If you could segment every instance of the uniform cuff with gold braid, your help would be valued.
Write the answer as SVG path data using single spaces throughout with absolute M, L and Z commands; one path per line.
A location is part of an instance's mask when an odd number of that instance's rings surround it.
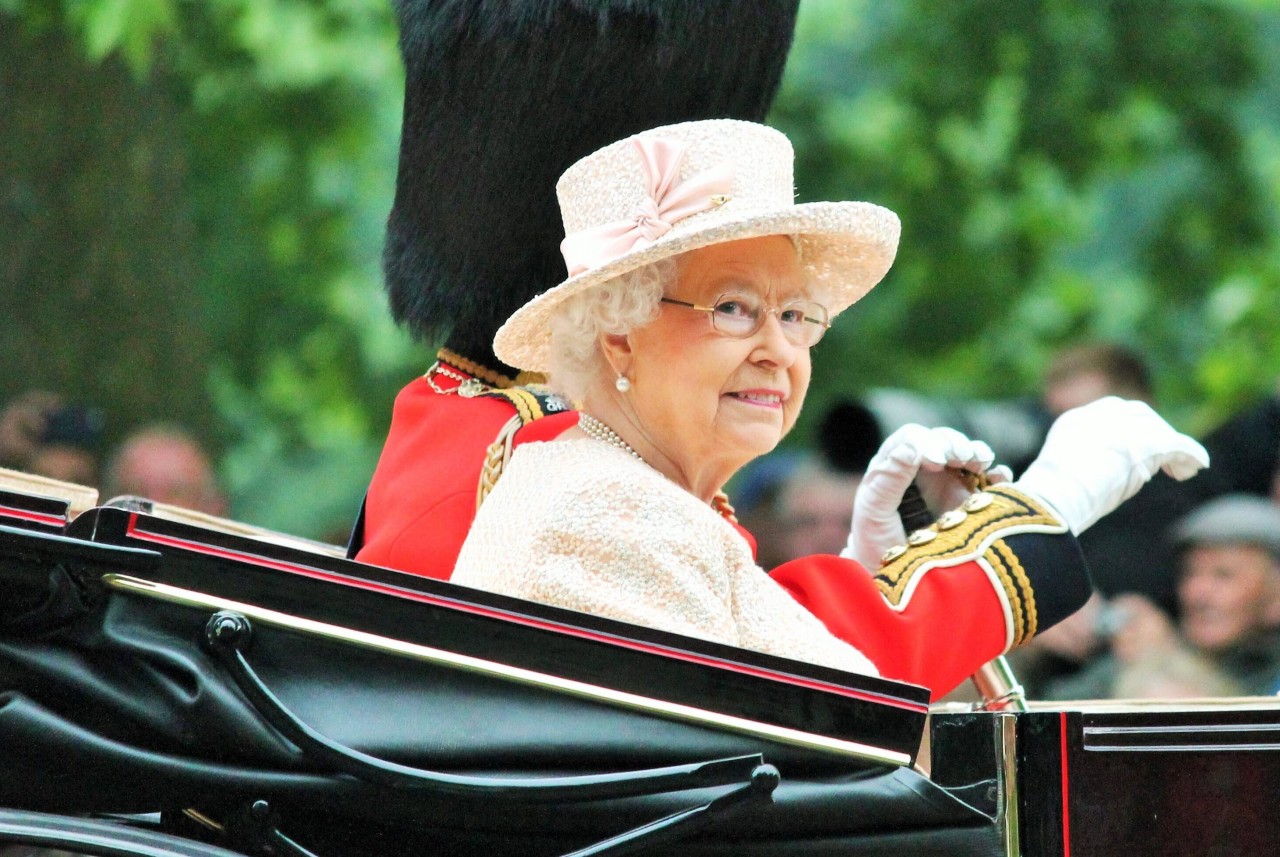
M 924 574 L 974 560 L 986 570 L 1006 610 L 1009 649 L 1016 646 L 1078 609 L 1092 592 L 1087 572 L 1077 541 L 1060 518 L 1044 501 L 1004 483 L 970 496 L 960 508 L 943 514 L 933 526 L 911 533 L 907 543 L 888 550 L 874 579 L 887 601 L 897 609 L 905 609 Z

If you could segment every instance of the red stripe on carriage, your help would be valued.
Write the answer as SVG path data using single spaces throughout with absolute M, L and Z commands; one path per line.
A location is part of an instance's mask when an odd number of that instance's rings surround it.
M 0 516 L 22 519 L 53 526 L 62 527 L 67 524 L 66 518 L 62 516 L 36 512 L 0 505 Z
M 1060 744 L 1061 766 L 1062 818 L 1063 852 L 1063 857 L 1070 857 L 1069 826 L 1069 783 L 1068 760 L 1068 733 L 1067 712 L 1063 710 L 1060 714 Z
M 478 615 L 684 661 L 722 669 L 920 713 L 927 713 L 928 705 L 761 668 L 564 624 L 418 592 L 320 569 L 152 532 L 137 528 L 137 513 L 130 516 L 127 535 L 140 540 L 247 563 L 271 569 Z

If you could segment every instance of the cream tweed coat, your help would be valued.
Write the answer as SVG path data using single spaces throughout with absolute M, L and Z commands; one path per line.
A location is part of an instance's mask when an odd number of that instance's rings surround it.
M 454 583 L 854 672 L 877 675 L 874 665 L 860 652 L 835 637 L 755 564 L 744 538 L 714 510 L 624 450 L 591 438 L 526 444 L 516 448 L 499 481 L 478 512 L 451 579 Z

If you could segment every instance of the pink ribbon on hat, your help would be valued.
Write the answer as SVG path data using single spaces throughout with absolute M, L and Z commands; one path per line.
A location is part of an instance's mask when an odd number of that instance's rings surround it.
M 717 206 L 716 196 L 729 194 L 735 177 L 733 169 L 728 163 L 710 168 L 680 183 L 679 172 L 688 148 L 684 142 L 660 138 L 634 138 L 633 142 L 640 155 L 649 195 L 640 204 L 630 219 L 601 225 L 567 236 L 560 245 L 571 277 L 604 265 L 634 250 L 647 246 L 671 230 L 677 221 Z

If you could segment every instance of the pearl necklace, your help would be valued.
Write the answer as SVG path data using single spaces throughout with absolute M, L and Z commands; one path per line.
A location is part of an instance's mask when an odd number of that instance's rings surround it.
M 579 415 L 578 427 L 589 437 L 626 451 L 637 460 L 647 464 L 638 452 L 604 423 L 583 410 Z M 737 520 L 734 509 L 724 491 L 719 491 L 714 496 L 710 504 L 715 511 L 727 520 L 736 524 Z
M 593 416 L 585 412 L 580 412 L 578 427 L 590 437 L 623 450 L 627 452 L 636 459 L 643 462 L 642 457 L 625 441 L 608 426 Z

